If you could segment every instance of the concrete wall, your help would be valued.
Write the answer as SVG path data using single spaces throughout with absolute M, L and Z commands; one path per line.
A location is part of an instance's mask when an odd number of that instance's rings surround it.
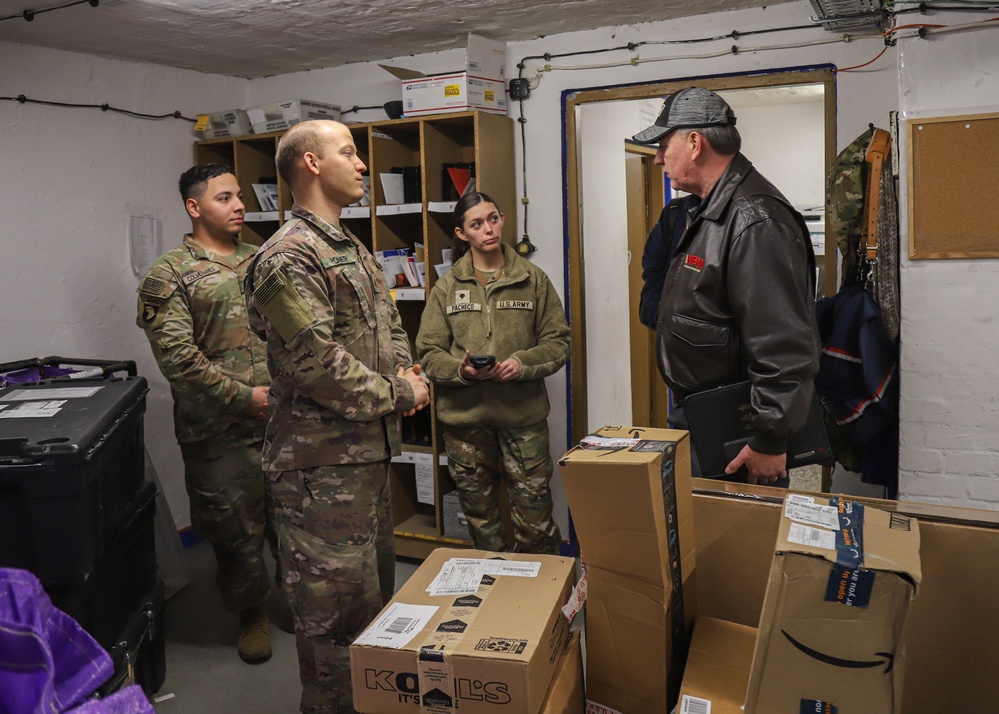
M 999 346 L 999 261 L 992 259 L 960 260 L 908 260 L 907 121 L 936 116 L 957 116 L 999 112 L 999 48 L 988 29 L 930 36 L 929 40 L 899 40 L 898 49 L 901 165 L 900 220 L 902 321 L 901 326 L 901 353 L 900 498 L 991 509 L 999 507 L 999 452 L 996 435 L 999 430 L 999 386 L 994 367 Z M 935 14 L 924 21 L 949 25 L 963 24 L 980 18 L 962 13 Z M 995 185 L 961 187 L 980 196 L 982 201 L 995 202 Z M 937 202 L 936 209 L 946 211 L 947 203 Z
M 142 120 L 111 112 L 0 102 L 0 154 L 3 158 L 3 189 L 0 193 L 0 213 L 4 218 L 3 254 L 0 258 L 0 322 L 3 332 L 0 361 L 55 355 L 84 358 L 132 359 L 151 384 L 145 427 L 146 443 L 179 526 L 189 524 L 180 455 L 172 428 L 172 403 L 165 380 L 159 375 L 142 331 L 135 324 L 135 291 L 139 280 L 131 271 L 127 236 L 130 206 L 144 207 L 161 216 L 165 249 L 177 244 L 190 225 L 175 185 L 180 174 L 192 164 L 193 123 L 177 120 Z M 0 95 L 85 104 L 103 104 L 157 115 L 178 110 L 190 118 L 200 111 L 236 107 L 246 104 L 246 80 L 0 42 Z

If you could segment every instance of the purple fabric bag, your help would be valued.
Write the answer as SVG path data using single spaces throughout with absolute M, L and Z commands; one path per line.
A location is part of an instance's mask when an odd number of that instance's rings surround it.
M 11 714 L 79 712 L 89 714 L 153 714 L 154 710 L 138 686 L 128 687 L 103 700 L 85 700 L 115 672 L 108 654 L 77 622 L 54 606 L 34 575 L 21 569 L 0 568 L 0 714 Z

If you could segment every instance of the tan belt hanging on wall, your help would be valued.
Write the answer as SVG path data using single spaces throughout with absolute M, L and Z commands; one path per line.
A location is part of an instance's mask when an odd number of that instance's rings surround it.
M 871 168 L 867 184 L 867 195 L 864 204 L 864 213 L 863 230 L 861 238 L 861 251 L 869 263 L 874 263 L 877 259 L 878 244 L 877 237 L 877 228 L 879 208 L 881 177 L 882 168 L 885 160 L 889 155 L 891 140 L 889 132 L 882 129 L 875 129 L 866 156 L 866 161 L 871 164 Z

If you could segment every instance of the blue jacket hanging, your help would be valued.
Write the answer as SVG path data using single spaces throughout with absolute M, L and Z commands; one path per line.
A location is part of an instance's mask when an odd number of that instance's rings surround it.
M 815 387 L 826 409 L 858 445 L 865 445 L 886 426 L 896 421 L 898 388 L 897 369 L 897 347 L 888 337 L 877 306 L 868 293 L 860 285 L 852 284 L 845 287 L 833 297 L 820 299 L 816 304 L 816 316 L 822 347 L 819 373 L 815 380 Z

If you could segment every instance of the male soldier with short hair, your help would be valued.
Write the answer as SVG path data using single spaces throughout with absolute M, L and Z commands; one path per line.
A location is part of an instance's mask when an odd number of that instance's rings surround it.
M 410 414 L 430 403 L 428 389 L 418 367 L 413 366 L 409 340 L 379 268 L 370 252 L 340 223 L 342 208 L 361 198 L 364 167 L 347 126 L 331 121 L 310 121 L 294 125 L 280 140 L 275 163 L 296 199 L 289 220 L 261 248 L 245 284 L 252 330 L 266 338 L 274 408 L 265 439 L 262 462 L 271 482 L 281 559 L 294 617 L 302 683 L 301 711 L 311 714 L 353 711 L 348 647 L 390 599 L 394 589 L 394 547 L 388 471 L 390 457 L 401 452 L 399 413 Z
M 211 543 L 218 564 L 217 581 L 227 609 L 240 613 L 239 654 L 244 661 L 257 664 L 271 657 L 269 623 L 264 604 L 270 591 L 262 549 L 266 538 L 276 543 L 267 513 L 266 481 L 259 462 L 268 411 L 268 379 L 265 346 L 248 328 L 242 282 L 256 248 L 239 242 L 244 212 L 239 185 L 229 166 L 210 164 L 190 168 L 180 177 L 179 188 L 193 228 L 181 245 L 165 254 L 155 263 L 139 287 L 137 324 L 144 330 L 160 370 L 169 383 L 174 400 L 174 422 L 185 465 L 185 481 L 194 531 Z

